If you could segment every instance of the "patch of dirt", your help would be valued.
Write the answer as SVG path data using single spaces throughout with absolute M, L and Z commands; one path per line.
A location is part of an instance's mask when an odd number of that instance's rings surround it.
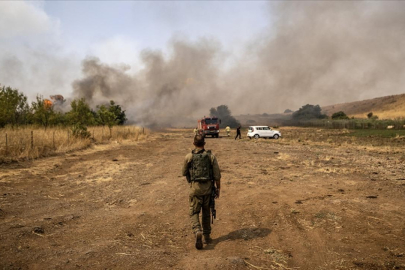
M 376 147 L 364 141 L 344 141 L 337 135 L 313 129 L 281 129 L 284 138 L 277 140 L 234 140 L 232 136 L 215 139 L 207 138 L 206 148 L 211 149 L 218 159 L 222 174 L 221 198 L 216 201 L 217 217 L 213 225 L 213 243 L 196 251 L 188 215 L 188 188 L 185 178 L 180 175 L 184 156 L 192 151 L 192 130 L 170 130 L 153 133 L 146 141 L 103 145 L 69 154 L 0 166 L 0 269 L 215 269 L 405 269 L 405 174 L 402 145 Z

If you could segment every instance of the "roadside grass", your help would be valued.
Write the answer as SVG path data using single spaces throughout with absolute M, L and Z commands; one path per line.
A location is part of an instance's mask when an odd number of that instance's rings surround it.
M 380 151 L 384 150 L 391 151 L 400 148 L 405 147 L 405 130 L 399 130 L 395 129 L 391 130 L 363 129 L 329 129 L 301 127 L 282 127 L 278 129 L 282 135 L 278 140 L 261 138 L 257 139 L 244 139 L 252 143 L 256 143 L 270 145 L 305 145 L 309 147 L 322 146 L 329 145 L 339 147 L 368 147 L 367 149 L 372 150 L 372 149 Z
M 373 137 L 390 138 L 394 138 L 400 136 L 405 136 L 405 130 L 384 130 L 366 129 L 362 129 L 360 130 L 350 130 L 350 132 L 345 134 L 342 134 L 342 136 L 364 137 Z
M 124 140 L 129 140 L 136 141 L 145 139 L 150 132 L 139 127 L 133 126 L 115 126 L 111 131 L 106 127 L 99 126 L 97 127 L 89 127 L 88 130 L 91 136 L 88 138 L 74 137 L 70 128 L 54 127 L 45 129 L 32 126 L 10 128 L 12 127 L 8 127 L 0 129 L 0 162 L 15 161 L 25 159 L 32 159 L 51 155 L 59 153 L 64 153 L 89 147 L 93 143 L 97 143 L 120 142 Z

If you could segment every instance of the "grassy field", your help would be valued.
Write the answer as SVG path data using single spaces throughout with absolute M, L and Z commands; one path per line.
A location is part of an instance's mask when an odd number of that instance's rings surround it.
M 88 147 L 93 143 L 99 143 L 113 141 L 120 142 L 123 140 L 133 140 L 135 141 L 144 139 L 147 135 L 149 131 L 139 127 L 131 126 L 119 126 L 113 127 L 111 134 L 107 127 L 89 127 L 88 130 L 91 134 L 90 138 L 73 137 L 71 129 L 67 128 L 46 128 L 28 127 L 6 128 L 0 130 L 0 162 L 12 161 L 22 159 L 31 159 L 51 155 L 57 153 L 63 153 Z
M 346 136 L 363 137 L 371 137 L 390 138 L 394 138 L 402 136 L 405 136 L 405 130 L 371 130 L 364 129 L 366 130 L 354 130 L 350 131 L 350 133 L 345 134 Z

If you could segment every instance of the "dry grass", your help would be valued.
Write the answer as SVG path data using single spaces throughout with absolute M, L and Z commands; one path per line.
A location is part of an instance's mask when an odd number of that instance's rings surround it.
M 111 142 L 112 141 L 120 142 L 124 140 L 131 140 L 136 141 L 145 139 L 150 131 L 139 127 L 131 126 L 117 126 L 112 129 L 111 135 L 108 127 L 93 127 L 87 128 L 92 137 L 86 139 L 72 136 L 72 131 L 68 128 L 50 128 L 46 129 L 34 127 L 26 127 L 8 128 L 0 129 L 0 162 L 27 159 L 31 159 L 46 156 L 57 153 L 63 153 L 75 150 L 83 149 L 89 146 L 93 143 Z
M 371 151 L 386 152 L 397 151 L 404 148 L 405 137 L 402 133 L 405 131 L 401 130 L 378 130 L 366 129 L 362 130 L 332 129 L 306 128 L 298 127 L 281 127 L 277 129 L 281 132 L 282 136 L 280 139 L 276 140 L 273 139 L 267 140 L 263 138 L 250 140 L 245 138 L 243 139 L 252 143 L 261 143 L 287 145 L 303 145 L 308 147 L 317 146 L 325 146 L 351 148 L 367 149 Z M 288 156 L 280 156 L 279 159 L 289 160 Z
M 401 94 L 399 95 L 395 95 L 382 97 L 360 101 L 352 102 L 348 103 L 336 104 L 328 106 L 323 106 L 322 109 L 323 113 L 325 113 L 330 116 L 334 113 L 339 111 L 343 111 L 351 117 L 353 116 L 356 118 L 367 118 L 367 113 L 372 112 L 380 118 L 378 119 L 392 119 L 401 118 L 405 117 L 405 94 Z

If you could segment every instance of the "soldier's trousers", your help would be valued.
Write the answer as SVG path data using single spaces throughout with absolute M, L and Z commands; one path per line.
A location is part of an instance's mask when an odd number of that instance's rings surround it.
M 190 215 L 192 226 L 193 231 L 196 232 L 201 230 L 201 223 L 202 223 L 202 228 L 203 234 L 210 234 L 211 232 L 210 213 L 210 196 L 212 195 L 206 195 L 202 196 L 190 196 L 189 199 L 190 211 Z M 202 209 L 202 222 L 200 223 L 199 214 Z

